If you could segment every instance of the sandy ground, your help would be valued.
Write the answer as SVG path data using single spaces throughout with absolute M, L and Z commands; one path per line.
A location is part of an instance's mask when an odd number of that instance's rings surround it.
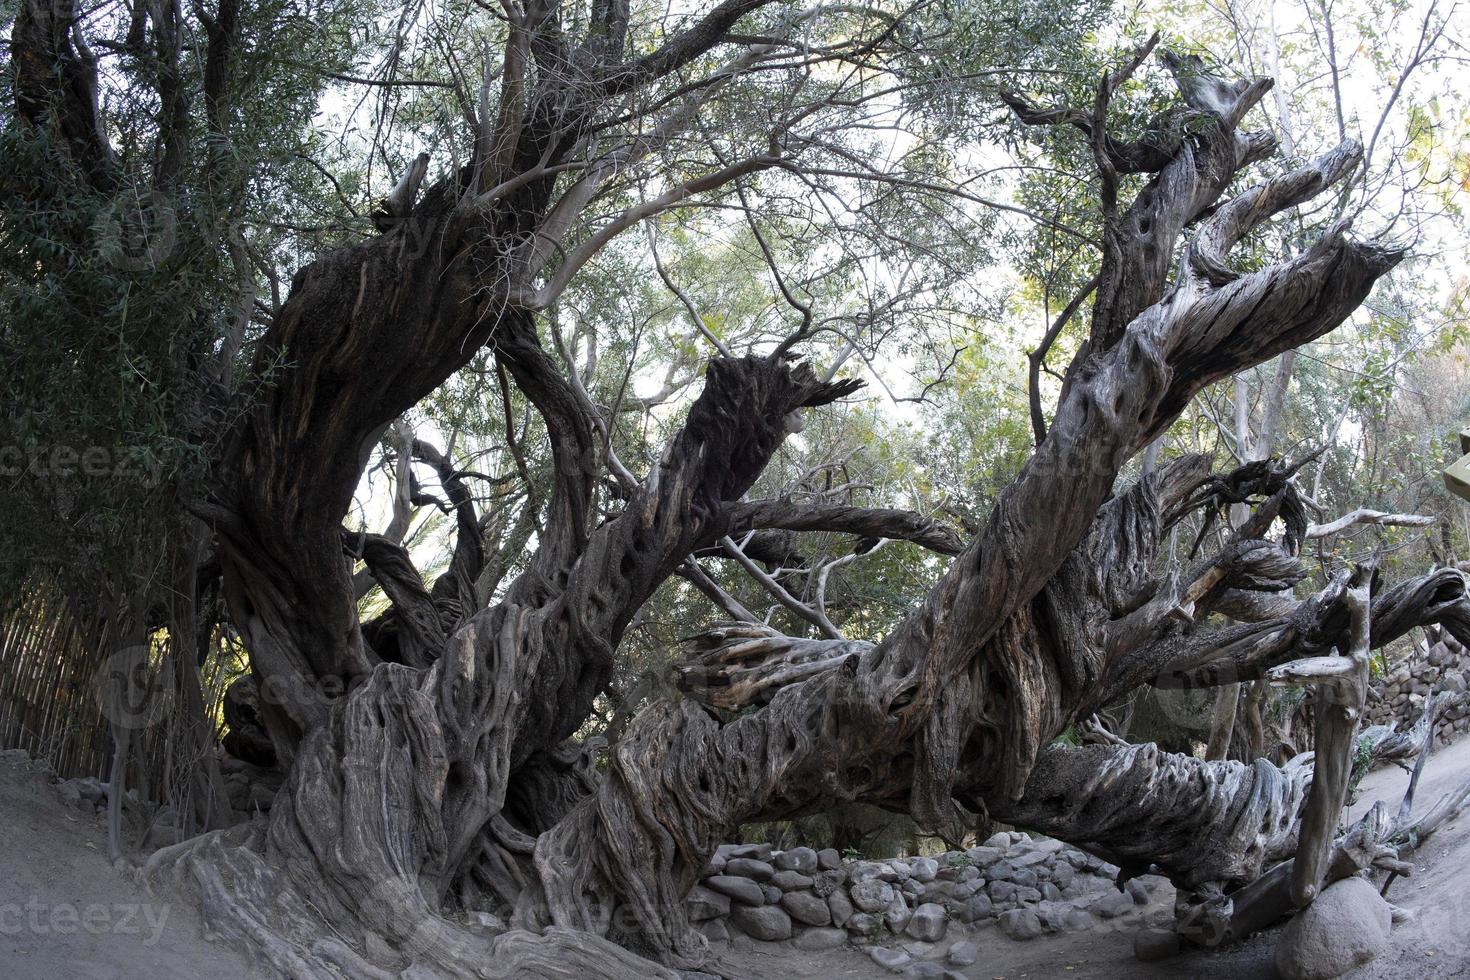
M 49 774 L 5 756 L 0 761 L 0 927 L 0 978 L 11 980 L 195 980 L 250 977 L 245 960 L 230 950 L 204 940 L 198 915 L 187 904 L 162 895 L 150 895 L 107 861 L 105 826 L 100 818 L 62 805 Z
M 1388 900 L 1415 912 L 1415 919 L 1394 929 L 1394 953 L 1369 964 L 1356 975 L 1364 980 L 1470 978 L 1470 810 L 1464 810 L 1429 839 L 1414 855 L 1415 872 L 1411 878 L 1399 878 L 1389 887 Z M 1463 738 L 1450 746 L 1438 749 L 1429 758 L 1415 793 L 1414 814 L 1421 814 L 1470 775 L 1470 738 Z M 1351 814 L 1356 817 L 1381 799 L 1388 804 L 1390 813 L 1396 813 L 1409 780 L 1408 774 L 1393 766 L 1370 774 L 1364 780 Z
M 1273 936 L 1262 936 L 1220 952 L 1194 952 L 1156 963 L 1141 963 L 1133 957 L 1133 929 L 1103 929 L 1047 936 L 1026 942 L 1012 941 L 992 924 L 967 937 L 979 945 L 979 957 L 973 966 L 951 969 L 973 980 L 1115 980 L 1119 978 L 1187 978 L 1197 980 L 1265 980 L 1278 976 L 1272 966 Z M 823 980 L 842 977 L 852 980 L 893 980 L 894 974 L 877 966 L 866 953 L 848 946 L 831 952 L 805 953 L 739 940 L 734 940 L 722 958 L 722 967 L 732 976 L 754 980 Z M 926 953 L 925 943 L 891 941 L 885 945 L 941 962 L 948 940 Z M 1167 901 L 1155 904 L 1172 906 L 1172 890 Z
M 47 773 L 0 755 L 0 980 L 175 980 L 255 977 L 243 957 L 205 939 L 197 913 L 184 902 L 147 892 L 106 860 L 102 819 L 63 806 Z M 1112 980 L 1116 978 L 1198 978 L 1202 980 L 1269 980 L 1277 975 L 1271 965 L 1275 935 L 1269 933 L 1219 952 L 1193 951 L 1163 962 L 1141 964 L 1132 955 L 1133 928 L 1103 928 L 1023 942 L 1010 941 L 992 924 L 972 935 L 980 947 L 978 963 L 959 971 L 972 980 Z M 1393 950 L 1353 975 L 1354 980 L 1470 980 L 1470 813 L 1463 813 L 1434 836 L 1417 855 L 1415 876 L 1394 882 L 1389 900 L 1416 911 L 1415 919 L 1394 929 Z M 817 953 L 738 940 L 721 950 L 721 972 L 755 980 L 887 980 L 893 976 L 852 947 Z M 1470 773 L 1470 738 L 1432 756 L 1416 796 L 1420 812 Z M 1354 815 L 1381 798 L 1396 810 L 1408 777 L 1397 769 L 1385 769 L 1365 778 Z M 916 943 L 891 943 L 926 959 L 941 956 L 948 942 L 927 949 Z M 1173 901 L 1167 885 L 1155 895 L 1154 908 L 1167 909 Z

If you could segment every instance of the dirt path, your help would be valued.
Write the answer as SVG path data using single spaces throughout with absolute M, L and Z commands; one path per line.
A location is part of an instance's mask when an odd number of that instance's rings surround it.
M 1103 928 L 1044 937 L 1026 942 L 1014 941 L 1003 935 L 993 923 L 967 936 L 980 947 L 976 964 L 962 968 L 950 967 L 971 980 L 1113 980 L 1130 977 L 1164 980 L 1266 980 L 1276 976 L 1272 963 L 1273 936 L 1260 937 L 1221 952 L 1198 951 L 1156 963 L 1141 963 L 1133 956 L 1133 930 Z M 737 938 L 721 961 L 732 976 L 757 980 L 776 978 L 783 980 L 893 980 L 894 974 L 876 965 L 866 953 L 850 947 L 812 954 Z M 909 952 L 916 957 L 941 961 L 949 940 L 932 947 L 912 941 L 893 941 L 887 946 Z M 1166 900 L 1155 900 L 1155 907 L 1172 906 L 1173 889 L 1163 889 Z
M 1414 857 L 1415 875 L 1394 881 L 1387 896 L 1393 903 L 1414 910 L 1417 918 L 1394 929 L 1395 955 L 1372 962 L 1358 975 L 1365 980 L 1470 978 L 1470 811 L 1463 811 L 1431 837 Z M 1470 738 L 1463 738 L 1452 745 L 1435 751 L 1428 761 L 1415 794 L 1414 813 L 1424 813 L 1445 794 L 1470 777 Z M 1394 766 L 1367 775 L 1360 788 L 1359 798 L 1350 813 L 1355 818 L 1380 799 L 1387 803 L 1391 813 L 1396 813 L 1409 780 L 1408 774 Z
M 48 773 L 7 753 L 0 756 L 0 902 L 0 976 L 10 980 L 200 980 L 254 977 L 244 959 L 229 949 L 204 940 L 198 915 L 186 904 L 163 895 L 150 895 L 106 859 L 105 828 L 100 818 L 63 805 Z

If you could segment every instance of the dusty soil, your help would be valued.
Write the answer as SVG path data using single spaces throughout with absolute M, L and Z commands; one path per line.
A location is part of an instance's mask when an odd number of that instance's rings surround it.
M 125 870 L 115 869 L 105 857 L 105 830 L 100 817 L 64 806 L 45 770 L 6 754 L 0 756 L 0 827 L 4 828 L 0 860 L 0 977 L 15 980 L 146 978 L 150 980 L 201 980 L 257 977 L 240 955 L 205 938 L 198 915 L 187 903 L 167 894 L 150 894 Z M 1097 929 L 1021 942 L 1008 939 L 992 924 L 969 935 L 981 948 L 977 963 L 959 971 L 973 980 L 1112 980 L 1123 977 L 1216 980 L 1265 980 L 1277 976 L 1272 966 L 1274 933 L 1219 951 L 1193 951 L 1162 962 L 1140 963 L 1132 955 L 1133 930 L 1102 924 Z M 1394 882 L 1389 899 L 1416 912 L 1415 919 L 1394 929 L 1392 951 L 1354 975 L 1355 980 L 1470 980 L 1470 814 L 1463 813 L 1434 836 L 1417 855 L 1415 876 Z M 893 976 L 853 947 L 813 953 L 740 939 L 722 948 L 720 970 L 732 977 L 785 980 L 887 980 Z M 1432 756 L 1416 797 L 1420 811 L 1470 773 L 1470 738 Z M 1354 816 L 1380 797 L 1396 809 L 1408 777 L 1395 768 L 1372 773 L 1364 782 Z M 921 958 L 940 959 L 949 944 L 894 943 Z M 1152 909 L 1171 907 L 1173 894 L 1166 885 L 1155 894 Z
M 1099 929 L 1047 936 L 1024 942 L 1010 940 L 992 924 L 964 936 L 979 945 L 979 957 L 974 965 L 952 970 L 974 980 L 1116 980 L 1120 978 L 1189 978 L 1193 980 L 1266 980 L 1277 976 L 1272 964 L 1273 936 L 1262 936 L 1220 952 L 1204 951 L 1189 953 L 1162 962 L 1142 963 L 1134 958 L 1132 929 Z M 751 941 L 734 939 L 722 955 L 721 967 L 733 977 L 792 980 L 825 980 L 830 977 L 854 980 L 892 980 L 895 975 L 876 965 L 865 952 L 849 947 L 821 953 L 807 953 Z M 932 947 L 912 941 L 889 941 L 887 946 L 908 951 L 918 958 L 942 961 L 951 938 Z M 1155 902 L 1157 906 L 1172 905 L 1172 891 L 1168 892 L 1168 902 Z
M 1415 873 L 1409 879 L 1398 878 L 1391 886 L 1387 897 L 1391 902 L 1414 911 L 1416 919 L 1394 928 L 1394 953 L 1370 963 L 1356 975 L 1364 980 L 1470 978 L 1470 810 L 1464 810 L 1433 836 L 1414 854 Z M 1463 738 L 1450 746 L 1437 749 L 1428 761 L 1415 794 L 1414 813 L 1424 813 L 1445 794 L 1470 776 L 1470 738 Z M 1396 767 L 1376 771 L 1365 778 L 1351 813 L 1354 818 L 1381 799 L 1396 813 L 1409 780 L 1408 775 Z
M 63 805 L 48 771 L 8 754 L 0 756 L 0 829 L 0 976 L 12 980 L 198 980 L 252 977 L 243 958 L 223 946 L 205 941 L 198 914 L 187 904 L 167 895 L 150 895 L 125 871 L 116 870 L 107 859 L 105 825 L 101 818 Z

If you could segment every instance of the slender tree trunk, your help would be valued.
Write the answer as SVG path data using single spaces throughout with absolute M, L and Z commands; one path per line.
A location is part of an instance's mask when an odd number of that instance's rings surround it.
M 1295 350 L 1284 352 L 1279 359 L 1272 380 L 1265 393 L 1259 433 L 1253 437 L 1250 422 L 1250 395 L 1248 382 L 1244 375 L 1236 376 L 1234 386 L 1234 413 L 1236 444 L 1243 462 L 1261 461 L 1270 457 L 1279 428 L 1296 356 Z M 1205 758 L 1211 760 L 1225 759 L 1234 737 L 1242 691 L 1240 684 L 1228 684 L 1219 688 L 1216 693 Z M 1260 730 L 1260 695 L 1247 698 L 1247 712 L 1256 712 L 1248 723 L 1252 732 Z M 1249 506 L 1235 503 L 1231 509 L 1231 524 L 1238 528 L 1249 518 Z M 1248 740 L 1252 754 L 1246 761 L 1259 757 L 1260 745 Z

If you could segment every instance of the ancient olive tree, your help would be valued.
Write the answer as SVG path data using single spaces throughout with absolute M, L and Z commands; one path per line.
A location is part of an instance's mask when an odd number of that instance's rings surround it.
M 1049 749 L 1054 736 L 1141 685 L 1235 683 L 1316 654 L 1380 645 L 1429 621 L 1470 639 L 1464 579 L 1452 569 L 1389 587 L 1361 575 L 1295 602 L 1297 519 L 1289 468 L 1267 462 L 1218 478 L 1196 457 L 1175 459 L 1124 489 L 1117 476 L 1209 384 L 1318 338 L 1343 323 L 1402 255 L 1334 224 L 1297 256 L 1248 272 L 1231 267 L 1231 249 L 1271 217 L 1333 190 L 1362 159 L 1355 143 L 1242 190 L 1236 182 L 1276 144 L 1244 123 L 1271 81 L 1224 81 L 1193 57 L 1161 53 L 1181 101 L 1131 139 L 1109 129 L 1109 101 L 1155 52 L 1152 40 L 1097 84 L 1090 105 L 1042 107 L 1012 92 L 1004 100 L 1025 124 L 1075 126 L 1093 149 L 1101 230 L 1087 341 L 1072 361 L 1049 427 L 1037 413 L 1037 448 L 969 539 L 910 512 L 743 499 L 800 420 L 858 387 L 797 360 L 817 329 L 811 308 L 787 291 L 797 322 L 785 338 L 743 351 L 714 340 L 701 391 L 654 466 L 635 474 L 609 450 L 608 415 L 548 348 L 539 322 L 581 269 L 619 234 L 675 207 L 721 200 L 756 209 L 750 178 L 764 171 L 883 180 L 897 190 L 925 191 L 922 180 L 872 171 L 841 142 L 852 108 L 889 96 L 871 80 L 931 60 L 913 9 L 797 8 L 764 0 L 726 0 L 667 31 L 631 32 L 628 3 L 507 2 L 489 11 L 503 44 L 478 82 L 443 81 L 463 97 L 466 154 L 429 179 L 430 157 L 416 157 L 373 215 L 376 233 L 322 253 L 297 271 L 251 344 L 237 412 L 223 412 L 205 485 L 186 508 L 209 529 L 211 558 L 194 566 L 217 579 L 259 692 L 253 753 L 285 774 L 269 816 L 156 853 L 152 868 L 175 867 L 203 893 L 212 922 L 291 976 L 382 976 L 406 968 L 470 976 L 649 976 L 704 963 L 707 950 L 681 903 L 717 842 L 739 825 L 861 801 L 909 813 L 929 827 L 981 812 L 1078 843 L 1132 870 L 1157 864 L 1194 897 L 1191 915 L 1244 932 L 1267 902 L 1234 900 L 1252 887 L 1279 902 L 1280 881 L 1260 876 L 1294 853 L 1304 811 L 1318 828 L 1291 885 L 1300 898 L 1330 876 L 1332 800 L 1308 804 L 1311 767 L 1206 762 L 1129 744 Z M 599 768 L 573 739 L 607 685 L 624 632 L 657 588 L 676 573 L 721 596 L 688 561 L 750 530 L 826 530 L 913 541 L 953 558 L 943 575 L 881 642 L 793 637 L 744 621 L 693 637 L 679 697 L 654 699 L 628 725 Z M 464 472 L 434 446 L 405 436 L 402 451 L 439 472 L 458 534 L 447 570 L 426 582 L 397 534 L 347 534 L 343 524 L 371 450 L 402 415 L 485 350 L 504 385 L 535 407 L 549 440 L 551 484 L 534 517 L 527 567 L 503 586 Z M 14 126 L 65 164 L 66 177 L 105 193 L 124 181 L 88 23 L 68 4 L 24 6 L 12 27 Z M 180 6 L 135 5 L 121 48 L 151 64 L 161 94 L 162 159 L 201 138 L 223 182 L 236 121 L 227 80 L 250 48 L 236 3 L 197 13 L 200 45 L 185 45 Z M 1169 574 L 1154 559 L 1164 533 L 1192 513 L 1250 500 L 1261 507 L 1221 553 Z M 253 297 L 195 357 L 218 376 L 232 371 L 254 313 Z M 735 107 L 760 121 L 739 140 L 710 130 L 711 113 Z M 364 622 L 357 599 L 374 582 L 391 601 L 384 615 Z M 175 83 L 196 70 L 204 80 L 202 122 Z M 505 915 L 507 930 L 469 929 L 464 911 Z M 1213 609 L 1229 609 L 1235 625 L 1201 626 Z M 1360 864 L 1379 858 L 1375 836 L 1359 842 Z M 1275 516 L 1287 519 L 1284 541 L 1264 540 Z

